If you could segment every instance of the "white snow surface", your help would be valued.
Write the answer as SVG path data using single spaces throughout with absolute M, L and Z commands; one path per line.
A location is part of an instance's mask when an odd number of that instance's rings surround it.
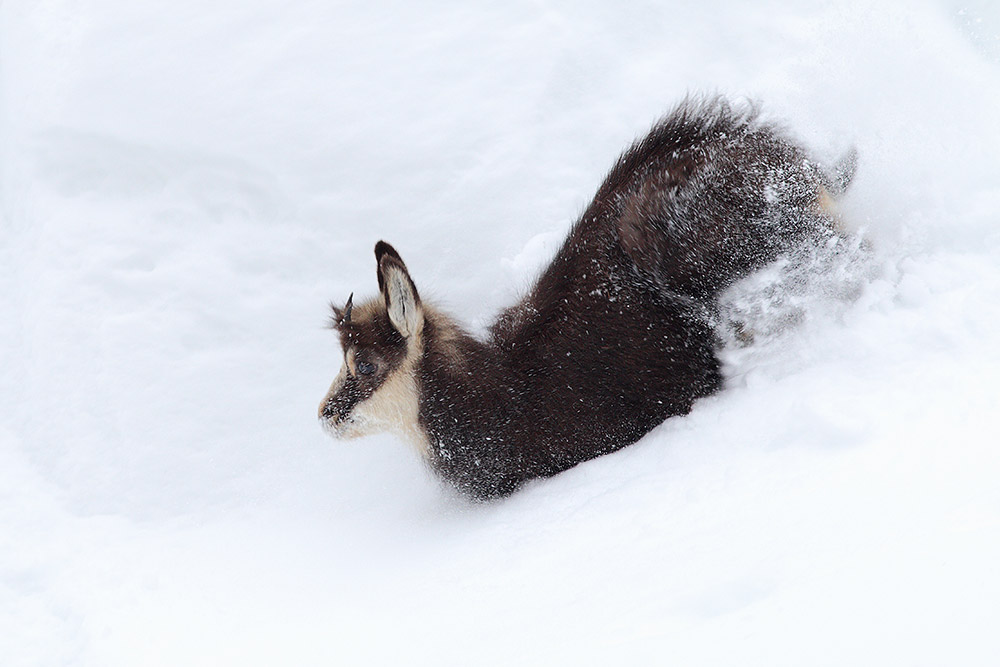
M 726 665 L 1000 665 L 1000 9 L 991 1 L 689 3 L 520 1 L 499 4 L 407 2 L 12 0 L 0 4 L 0 663 L 4 665 L 384 665 L 627 664 Z M 372 246 L 382 237 L 400 249 L 422 293 L 479 331 L 531 284 L 622 149 L 690 91 L 751 97 L 825 159 L 856 145 L 861 167 L 841 210 L 873 247 L 864 260 L 817 264 L 793 281 L 774 266 L 733 289 L 726 303 L 759 327 L 752 345 L 725 347 L 726 388 L 628 448 L 528 486 L 505 501 L 472 505 L 441 486 L 406 445 L 389 436 L 334 443 L 318 427 L 315 408 L 341 364 L 335 334 L 324 328 L 328 301 L 376 292 Z

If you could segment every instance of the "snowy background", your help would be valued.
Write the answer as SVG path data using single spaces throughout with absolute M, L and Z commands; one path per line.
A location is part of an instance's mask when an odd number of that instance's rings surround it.
M 997 665 L 1000 655 L 1000 11 L 991 0 L 949 1 L 700 3 L 516 1 L 499 4 L 380 2 L 6 0 L 0 6 L 0 657 L 2 665 L 664 664 L 699 665 Z M 873 242 L 874 255 L 794 285 L 765 272 L 728 295 L 732 306 L 756 311 L 763 335 L 751 346 L 725 349 L 727 388 L 629 448 L 528 487 L 504 502 L 473 506 L 440 487 L 403 443 L 388 436 L 337 444 L 316 424 L 316 405 L 341 364 L 336 338 L 324 328 L 328 301 L 376 292 L 372 244 L 383 237 L 400 249 L 422 293 L 478 329 L 531 282 L 623 148 L 690 90 L 753 97 L 823 157 L 857 145 L 862 163 L 843 212 Z M 861 282 L 860 293 L 844 299 L 830 275 Z M 806 315 L 794 326 L 778 326 L 789 303 Z

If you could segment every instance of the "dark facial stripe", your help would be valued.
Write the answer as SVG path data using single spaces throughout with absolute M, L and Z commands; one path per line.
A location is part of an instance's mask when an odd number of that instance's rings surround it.
M 366 398 L 365 394 L 371 392 L 364 392 L 356 377 L 348 374 L 344 382 L 335 395 L 328 399 L 323 411 L 324 417 L 338 423 L 342 421 L 349 416 L 359 402 Z

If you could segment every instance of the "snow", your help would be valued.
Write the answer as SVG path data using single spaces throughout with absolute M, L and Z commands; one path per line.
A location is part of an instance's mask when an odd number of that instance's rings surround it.
M 1000 11 L 992 2 L 700 3 L 513 2 L 486 8 L 459 3 L 171 2 L 23 0 L 0 4 L 0 547 L 0 653 L 4 665 L 502 664 L 995 665 L 1000 659 L 1000 466 L 998 401 L 1000 297 Z M 338 345 L 324 325 L 327 301 L 375 292 L 373 242 L 384 237 L 400 250 L 422 293 L 478 329 L 531 283 L 622 148 L 690 90 L 752 96 L 826 159 L 857 145 L 861 165 L 842 212 L 873 246 L 822 272 L 771 267 L 726 295 L 729 312 L 752 319 L 760 336 L 725 348 L 727 387 L 631 447 L 531 485 L 503 502 L 473 506 L 439 486 L 404 444 L 388 436 L 345 443 L 329 441 L 315 421 L 316 405 L 339 368 Z

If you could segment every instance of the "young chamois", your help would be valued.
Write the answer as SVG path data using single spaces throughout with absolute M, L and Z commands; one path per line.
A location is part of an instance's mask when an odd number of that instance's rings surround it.
M 389 430 L 411 441 L 438 474 L 470 497 L 485 499 L 510 494 L 528 479 L 548 476 L 636 441 L 667 418 L 689 412 L 695 400 L 717 391 L 723 383 L 710 316 L 719 293 L 733 282 L 805 242 L 820 242 L 836 233 L 831 198 L 844 191 L 853 173 L 853 154 L 832 171 L 823 171 L 774 126 L 761 121 L 754 107 L 735 108 L 722 99 L 683 103 L 622 155 L 552 261 L 527 295 L 499 316 L 485 340 L 477 339 L 422 299 L 400 255 L 384 240 L 375 245 L 379 297 L 333 310 L 333 325 L 339 333 L 345 364 L 318 409 L 323 426 L 335 437 L 348 438 Z

